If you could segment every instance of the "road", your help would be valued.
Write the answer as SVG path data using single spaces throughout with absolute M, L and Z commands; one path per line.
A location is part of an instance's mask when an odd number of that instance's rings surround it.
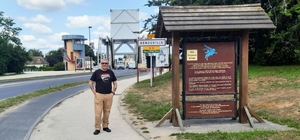
M 32 99 L 24 103 L 20 106 L 8 110 L 4 113 L 0 114 L 0 140 L 11 140 L 28 139 L 35 125 L 39 122 L 40 118 L 43 118 L 50 109 L 60 102 L 74 95 L 84 91 L 84 90 L 88 89 L 88 84 L 78 86 L 62 90 L 49 94 Z M 9 83 L 0 83 L 0 94 L 3 99 L 14 96 L 23 94 L 40 89 L 61 84 L 71 83 L 77 81 L 86 81 L 90 79 L 91 74 L 80 75 L 74 76 L 75 75 L 67 76 L 57 76 L 49 78 L 43 78 L 24 81 L 13 82 Z M 134 70 L 114 70 L 116 76 L 121 76 L 133 74 L 137 71 Z M 119 77 L 118 80 L 120 80 L 129 77 Z M 15 95 L 9 95 L 13 93 Z
M 41 77 L 37 79 L 33 79 L 21 80 L 10 82 L 1 82 L 0 85 L 0 100 L 1 100 L 21 95 L 32 92 L 38 90 L 45 89 L 51 87 L 65 84 L 70 83 L 85 81 L 88 81 L 91 75 L 92 74 L 84 74 L 80 75 L 69 75 L 61 76 L 45 77 Z M 126 70 L 113 70 L 117 76 L 127 75 L 136 73 L 136 70 L 124 69 Z

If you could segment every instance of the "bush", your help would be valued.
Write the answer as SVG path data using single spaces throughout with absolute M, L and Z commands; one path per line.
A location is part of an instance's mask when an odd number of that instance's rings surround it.
M 37 71 L 38 68 L 35 66 L 25 66 L 24 69 L 26 71 Z
M 53 71 L 54 69 L 54 67 L 47 66 L 43 66 L 38 69 L 41 71 Z
M 53 70 L 56 71 L 61 71 L 65 70 L 64 62 L 60 62 L 56 64 L 55 63 Z

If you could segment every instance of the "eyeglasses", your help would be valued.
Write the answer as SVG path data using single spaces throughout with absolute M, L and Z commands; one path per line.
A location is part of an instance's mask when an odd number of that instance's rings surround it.
M 107 63 L 100 63 L 103 64 L 109 64 Z

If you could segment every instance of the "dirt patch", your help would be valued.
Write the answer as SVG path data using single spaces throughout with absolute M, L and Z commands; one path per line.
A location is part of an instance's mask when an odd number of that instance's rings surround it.
M 274 76 L 264 76 L 260 77 L 253 78 L 248 80 L 248 104 L 250 108 L 254 111 L 262 110 L 266 111 L 272 115 L 272 116 L 276 116 L 282 118 L 292 118 L 297 119 L 300 123 L 300 89 L 298 88 L 289 87 L 289 86 L 285 87 L 282 85 L 293 84 L 300 84 L 299 78 L 293 81 L 289 81 L 283 78 L 278 78 Z M 131 88 L 130 91 L 140 94 L 144 96 L 146 100 L 154 100 L 158 101 L 164 99 L 172 101 L 172 90 L 171 81 L 159 86 L 161 88 L 147 88 L 143 90 L 138 90 Z M 208 99 L 211 97 L 195 97 L 196 100 L 200 98 L 204 99 Z M 219 98 L 227 98 L 228 95 L 224 96 L 219 96 Z M 180 82 L 180 92 L 181 90 L 181 80 Z

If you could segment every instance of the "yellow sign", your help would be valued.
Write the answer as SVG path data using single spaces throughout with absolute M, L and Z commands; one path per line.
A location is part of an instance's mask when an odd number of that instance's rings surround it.
M 159 53 L 160 51 L 160 46 L 143 46 L 143 52 L 146 53 Z
M 187 50 L 187 61 L 197 61 L 198 55 L 197 54 L 197 50 Z
M 143 46 L 143 50 L 160 50 L 160 46 Z
M 155 34 L 147 34 L 147 38 L 154 38 L 155 36 Z

